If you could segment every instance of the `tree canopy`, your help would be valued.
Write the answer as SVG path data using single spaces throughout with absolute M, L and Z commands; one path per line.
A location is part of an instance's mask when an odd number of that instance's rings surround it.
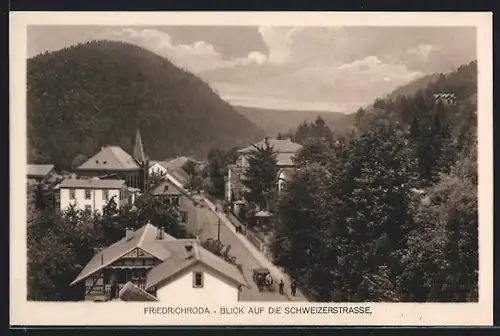
M 475 64 L 463 67 L 446 76 L 435 76 L 435 80 L 412 95 L 377 99 L 370 110 L 360 109 L 355 116 L 355 125 L 349 133 L 318 137 L 318 125 L 304 123 L 293 133 L 305 146 L 294 158 L 299 167 L 288 184 L 287 191 L 279 202 L 279 216 L 272 248 L 276 264 L 282 267 L 318 301 L 379 301 L 440 302 L 477 301 L 478 281 L 477 146 L 476 100 L 476 91 L 470 89 L 477 82 L 471 76 Z M 445 104 L 435 99 L 434 94 L 440 92 L 456 94 L 457 104 Z
M 179 217 L 177 212 L 165 198 L 146 196 L 138 200 L 136 211 L 117 209 L 115 200 L 112 198 L 104 208 L 101 214 L 94 214 L 71 207 L 61 213 L 57 213 L 52 209 L 37 210 L 32 215 L 27 234 L 28 260 L 28 299 L 38 301 L 71 301 L 82 300 L 83 289 L 77 285 L 73 287 L 68 286 L 97 251 L 110 245 L 123 238 L 125 234 L 125 228 L 138 229 L 149 221 L 157 226 L 161 226 L 168 233 L 177 238 L 192 238 L 183 225 L 179 223 Z
M 81 158 L 93 156 L 103 145 L 118 145 L 131 154 L 137 129 L 140 129 L 145 150 L 150 158 L 161 160 L 168 157 L 188 154 L 203 159 L 211 146 L 226 149 L 233 145 L 241 145 L 258 140 L 264 136 L 262 131 L 220 98 L 207 84 L 192 74 L 176 67 L 166 59 L 137 46 L 121 42 L 103 41 L 93 41 L 39 55 L 27 60 L 27 127 L 29 163 L 50 163 L 66 169 L 81 162 Z

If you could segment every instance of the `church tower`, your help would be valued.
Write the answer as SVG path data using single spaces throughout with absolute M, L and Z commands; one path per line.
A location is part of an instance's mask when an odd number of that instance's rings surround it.
M 139 129 L 137 130 L 133 152 L 133 157 L 137 162 L 141 168 L 141 181 L 140 183 L 142 192 L 146 190 L 148 186 L 149 168 L 149 161 L 144 151 L 142 140 Z

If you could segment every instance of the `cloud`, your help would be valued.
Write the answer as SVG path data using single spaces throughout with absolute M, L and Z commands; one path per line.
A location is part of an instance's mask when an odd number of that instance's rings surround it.
M 475 59 L 475 28 L 390 27 L 259 27 L 259 32 L 267 45 L 269 52 L 267 60 L 251 65 L 246 64 L 227 69 L 217 69 L 203 74 L 229 101 L 242 102 L 246 91 L 253 102 L 261 100 L 263 105 L 281 102 L 285 105 L 294 105 L 329 106 L 334 110 L 340 108 L 346 112 L 351 112 L 400 86 L 428 73 L 450 71 L 462 64 Z
M 469 27 L 280 27 L 275 26 L 246 27 L 244 32 L 234 27 L 218 27 L 210 33 L 203 27 L 99 27 L 72 29 L 53 29 L 49 32 L 38 27 L 31 33 L 30 53 L 44 48 L 53 50 L 79 40 L 83 42 L 94 39 L 118 40 L 135 44 L 167 58 L 177 66 L 187 69 L 204 79 L 228 101 L 253 105 L 293 108 L 319 107 L 344 112 L 351 112 L 417 77 L 434 72 L 447 72 L 476 58 L 476 29 Z M 189 35 L 189 39 L 180 38 Z
M 95 34 L 95 39 L 102 39 L 117 40 L 132 43 L 165 57 L 172 61 L 177 66 L 188 69 L 196 73 L 218 68 L 230 67 L 244 60 L 238 60 L 228 61 L 223 59 L 222 55 L 217 52 L 211 44 L 208 44 L 203 41 L 197 41 L 191 44 L 173 44 L 169 34 L 158 29 L 123 28 L 119 29 L 110 28 Z

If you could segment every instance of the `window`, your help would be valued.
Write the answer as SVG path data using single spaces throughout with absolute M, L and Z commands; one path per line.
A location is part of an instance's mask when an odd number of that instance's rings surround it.
M 172 205 L 177 206 L 181 205 L 180 204 L 180 200 L 179 197 L 175 196 L 170 198 L 172 199 L 170 200 Z
M 203 273 L 201 272 L 193 272 L 193 288 L 203 288 Z
M 86 200 L 90 200 L 91 198 L 91 191 L 89 190 L 85 190 L 85 198 Z
M 70 199 L 76 199 L 76 190 L 74 189 L 69 189 L 69 195 Z
M 183 223 L 187 223 L 188 217 L 188 213 L 185 211 L 181 211 L 181 222 Z
M 92 206 L 90 205 L 85 205 L 85 211 L 90 212 L 92 211 Z
M 109 199 L 109 190 L 104 190 L 102 191 L 103 199 L 104 201 L 108 201 Z

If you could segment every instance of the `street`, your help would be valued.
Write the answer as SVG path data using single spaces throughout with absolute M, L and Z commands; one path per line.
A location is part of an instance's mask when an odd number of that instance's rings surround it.
M 278 294 L 278 283 L 280 279 L 273 279 L 276 283 L 273 287 L 272 293 L 266 289 L 260 292 L 252 278 L 252 269 L 258 268 L 262 267 L 246 248 L 240 241 L 233 232 L 229 230 L 225 224 L 221 223 L 220 227 L 220 241 L 225 245 L 231 245 L 229 253 L 236 258 L 236 263 L 241 264 L 244 276 L 248 284 L 249 288 L 243 288 L 241 295 L 241 301 L 288 301 L 287 296 Z M 197 220 L 200 240 L 203 241 L 209 238 L 217 239 L 218 229 L 218 218 L 216 214 L 212 212 L 207 206 L 197 208 Z M 194 232 L 196 228 L 188 228 Z M 190 206 L 195 206 L 190 201 Z M 289 292 L 289 287 L 284 289 Z

